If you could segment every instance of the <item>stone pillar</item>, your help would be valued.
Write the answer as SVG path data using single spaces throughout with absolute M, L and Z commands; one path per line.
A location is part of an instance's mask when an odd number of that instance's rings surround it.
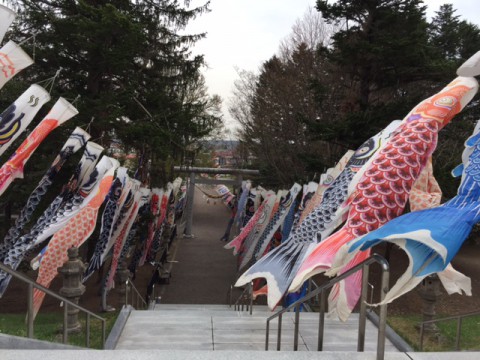
M 58 293 L 72 302 L 78 304 L 80 296 L 85 292 L 85 287 L 81 282 L 82 276 L 86 268 L 82 261 L 78 257 L 78 248 L 74 247 L 68 249 L 68 257 L 69 259 L 62 267 L 58 268 L 58 272 L 63 275 L 63 286 Z M 70 305 L 68 308 L 67 321 L 67 329 L 68 333 L 73 333 L 80 332 L 81 328 L 81 325 L 78 320 L 78 316 L 79 310 Z
M 419 294 L 423 301 L 423 307 L 422 311 L 423 321 L 433 320 L 436 314 L 435 311 L 435 304 L 440 296 L 441 295 L 440 282 L 438 275 L 434 274 L 433 275 L 427 276 L 422 282 L 419 287 Z M 438 327 L 434 324 L 426 324 L 424 328 L 425 333 L 436 334 L 438 333 Z
M 127 267 L 127 264 L 125 260 L 123 260 L 119 262 L 116 273 L 116 278 L 118 285 L 119 283 L 118 289 L 119 293 L 123 295 L 125 294 L 126 290 L 126 282 L 129 278 L 130 273 Z
M 186 215 L 186 225 L 183 236 L 187 238 L 192 238 L 195 236 L 192 234 L 193 214 L 193 207 L 195 188 L 195 174 L 196 173 L 192 172 L 190 174 L 190 178 L 188 190 L 187 194 Z

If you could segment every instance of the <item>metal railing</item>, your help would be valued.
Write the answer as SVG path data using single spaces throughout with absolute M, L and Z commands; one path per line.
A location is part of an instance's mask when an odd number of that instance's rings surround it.
M 248 312 L 249 310 L 249 314 L 252 315 L 253 309 L 253 282 L 250 282 L 245 288 L 237 299 L 233 305 L 235 311 L 244 311 L 245 306 Z M 233 285 L 231 285 L 229 293 L 229 306 L 232 307 L 233 297 Z
M 125 283 L 125 306 L 130 305 L 134 308 L 137 309 L 147 309 L 148 305 L 144 298 L 141 295 L 135 286 L 133 282 L 129 279 L 127 279 Z M 129 293 L 130 291 L 130 296 L 131 302 L 129 305 L 128 299 L 129 301 Z M 141 306 L 138 305 L 140 304 Z
M 463 319 L 474 316 L 480 316 L 480 311 L 475 311 L 477 312 L 473 312 L 457 315 L 451 316 L 438 319 L 435 319 L 422 322 L 420 326 L 420 351 L 422 351 L 423 347 L 425 328 L 426 325 L 434 324 L 439 322 L 456 320 L 457 322 L 456 334 L 455 343 L 455 350 L 460 352 L 460 348 L 462 321 Z
M 369 268 L 371 264 L 376 263 L 380 265 L 382 270 L 381 291 L 381 300 L 383 300 L 389 288 L 389 264 L 383 257 L 377 254 L 374 254 L 354 267 L 342 274 L 330 280 L 294 303 L 271 316 L 267 319 L 266 330 L 266 337 L 265 350 L 268 351 L 269 343 L 270 323 L 273 319 L 278 318 L 277 341 L 277 351 L 281 351 L 281 342 L 282 318 L 283 314 L 293 309 L 295 312 L 294 337 L 294 351 L 298 350 L 299 327 L 300 317 L 300 306 L 315 296 L 320 295 L 319 327 L 318 336 L 318 351 L 323 351 L 324 322 L 325 324 L 326 290 L 345 278 L 358 271 L 363 270 L 361 296 L 360 302 L 359 325 L 357 347 L 357 351 L 363 352 L 365 343 L 366 315 Z M 377 343 L 377 360 L 383 360 L 385 349 L 385 339 L 387 304 L 379 305 L 380 310 Z
M 9 274 L 13 277 L 27 284 L 28 285 L 27 312 L 27 338 L 34 338 L 34 327 L 33 302 L 34 288 L 39 290 L 50 296 L 51 296 L 63 302 L 64 309 L 63 328 L 63 343 L 67 345 L 68 339 L 68 329 L 67 325 L 68 311 L 69 306 L 71 306 L 86 314 L 86 324 L 85 328 L 86 332 L 86 347 L 90 348 L 90 322 L 92 317 L 101 321 L 102 335 L 102 349 L 105 345 L 106 331 L 106 319 L 103 318 L 75 303 L 47 288 L 37 283 L 23 274 L 6 266 L 2 263 L 0 263 L 0 270 L 1 270 Z

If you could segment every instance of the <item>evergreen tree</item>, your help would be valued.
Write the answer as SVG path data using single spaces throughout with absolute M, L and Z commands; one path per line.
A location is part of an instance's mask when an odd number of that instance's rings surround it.
M 478 26 L 461 19 L 455 13 L 456 11 L 450 3 L 441 6 L 429 25 L 432 48 L 436 51 L 437 65 L 444 70 L 445 80 L 454 78 L 456 69 L 467 59 L 480 49 L 480 30 Z M 435 174 L 442 188 L 444 196 L 448 198 L 455 196 L 459 181 L 452 179 L 450 172 L 458 163 L 464 148 L 464 142 L 471 134 L 474 120 L 480 118 L 480 110 L 475 102 L 456 116 L 454 120 L 439 134 L 439 141 L 438 148 L 433 157 Z
M 344 78 L 348 93 L 343 100 L 343 113 L 338 114 L 342 127 L 337 129 L 338 140 L 349 144 L 354 147 L 360 144 L 364 139 L 377 132 L 395 118 L 402 118 L 408 111 L 424 94 L 424 87 L 420 85 L 421 81 L 432 80 L 432 56 L 428 42 L 425 8 L 420 0 L 340 0 L 332 4 L 322 0 L 317 0 L 317 8 L 327 22 L 342 25 L 342 29 L 333 35 L 333 43 L 331 47 L 323 49 L 331 61 L 338 66 L 338 79 Z

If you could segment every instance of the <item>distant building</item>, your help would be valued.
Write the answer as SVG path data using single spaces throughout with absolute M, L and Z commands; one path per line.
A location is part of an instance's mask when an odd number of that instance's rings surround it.
M 240 168 L 244 167 L 250 163 L 253 157 L 249 156 L 245 157 L 240 150 L 242 144 L 237 140 L 210 140 L 202 142 L 203 153 L 209 153 L 214 167 L 218 167 L 227 168 Z

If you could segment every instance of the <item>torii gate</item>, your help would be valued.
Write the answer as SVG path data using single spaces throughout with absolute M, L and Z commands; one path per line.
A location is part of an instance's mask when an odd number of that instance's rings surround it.
M 243 179 L 243 175 L 260 175 L 260 170 L 238 169 L 214 168 L 191 167 L 185 166 L 174 166 L 174 172 L 179 173 L 189 173 L 189 183 L 187 196 L 186 213 L 186 225 L 184 233 L 184 237 L 193 237 L 192 231 L 193 215 L 194 187 L 196 183 L 201 184 L 208 184 L 215 185 L 219 184 L 241 186 Z M 196 178 L 195 174 L 200 174 L 198 173 L 211 174 L 225 174 L 236 175 L 236 179 L 232 180 L 224 179 L 220 180 L 203 178 Z

